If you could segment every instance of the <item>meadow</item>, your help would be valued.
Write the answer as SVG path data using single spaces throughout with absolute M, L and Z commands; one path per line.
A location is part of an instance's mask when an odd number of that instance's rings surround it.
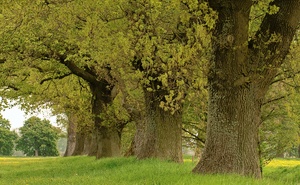
M 116 184 L 121 185 L 166 185 L 191 185 L 195 184 L 206 185 L 275 185 L 280 184 L 289 185 L 300 185 L 300 159 L 275 159 L 269 165 L 264 168 L 264 178 L 260 180 L 251 179 L 234 175 L 196 175 L 190 172 L 196 164 L 187 158 L 184 163 L 180 164 L 152 159 L 140 161 L 132 157 L 128 158 L 110 158 L 97 160 L 93 157 L 81 156 L 77 157 L 70 157 L 64 158 L 60 157 L 48 158 L 0 157 L 0 184 L 7 185 L 70 185 L 87 185 L 91 184 L 108 185 L 112 185 Z

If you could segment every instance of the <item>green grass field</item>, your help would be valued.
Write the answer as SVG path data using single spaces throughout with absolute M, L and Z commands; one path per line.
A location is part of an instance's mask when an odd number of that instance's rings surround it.
M 147 160 L 139 161 L 134 158 L 119 158 L 95 160 L 93 157 L 79 156 L 81 157 L 72 157 L 64 158 L 60 157 L 54 158 L 28 158 L 6 157 L 0 157 L 0 185 L 29 185 L 33 184 L 40 185 L 87 185 L 91 184 L 108 185 L 112 185 L 116 184 L 121 185 L 135 185 L 133 184 L 142 185 L 146 184 L 153 185 L 185 185 L 198 184 L 209 185 L 262 185 L 274 185 L 279 184 L 290 185 L 300 185 L 300 160 L 295 160 L 277 159 L 271 162 L 264 170 L 264 180 L 255 180 L 234 175 L 196 175 L 191 173 L 192 168 L 197 164 L 187 159 L 184 164 L 178 164 L 151 159 Z

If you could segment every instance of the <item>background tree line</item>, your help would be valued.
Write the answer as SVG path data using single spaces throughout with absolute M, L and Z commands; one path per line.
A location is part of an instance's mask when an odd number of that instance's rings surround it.
M 62 132 L 61 130 L 52 126 L 48 120 L 43 120 L 39 118 L 34 116 L 27 119 L 22 127 L 17 130 L 11 131 L 10 128 L 11 126 L 8 120 L 1 117 L 0 122 L 0 155 L 7 156 L 14 155 L 17 151 L 21 151 L 23 155 L 28 156 L 59 156 L 58 145 L 59 145 L 58 140 L 61 136 Z

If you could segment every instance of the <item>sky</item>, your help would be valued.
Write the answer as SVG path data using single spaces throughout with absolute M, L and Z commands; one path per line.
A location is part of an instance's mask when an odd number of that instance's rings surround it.
M 24 111 L 23 111 L 17 106 L 12 107 L 12 108 L 1 111 L 1 115 L 4 116 L 2 117 L 9 120 L 11 125 L 11 130 L 22 127 L 24 123 L 24 121 L 32 116 L 36 116 L 41 118 L 42 119 L 46 119 L 50 121 L 52 125 L 55 125 L 56 127 L 56 116 L 51 116 L 51 111 L 46 109 L 45 109 L 40 112 L 34 114 L 26 115 Z

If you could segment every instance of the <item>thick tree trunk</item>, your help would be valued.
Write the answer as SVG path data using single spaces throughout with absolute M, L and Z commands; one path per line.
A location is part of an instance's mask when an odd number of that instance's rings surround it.
M 74 150 L 72 154 L 72 156 L 81 155 L 82 155 L 84 147 L 85 134 L 84 131 L 80 130 L 76 132 L 76 142 Z
M 96 147 L 96 143 L 94 142 L 93 141 L 93 136 L 91 132 L 88 132 L 86 135 L 84 142 L 84 144 L 83 155 L 96 156 L 96 152 L 92 152 L 94 151 Z
M 97 129 L 97 153 L 97 158 L 107 157 L 111 157 L 120 156 L 121 154 L 121 139 L 120 134 L 118 130 L 111 128 L 109 128 L 102 126 L 98 128 Z
M 214 10 L 218 12 L 218 18 L 213 35 L 212 43 L 214 52 L 208 78 L 209 88 L 208 122 L 207 129 L 207 138 L 204 151 L 201 160 L 193 171 L 199 173 L 233 173 L 260 178 L 261 172 L 259 163 L 258 138 L 258 130 L 260 122 L 261 107 L 264 97 L 269 86 L 276 75 L 277 71 L 288 51 L 296 29 L 300 19 L 300 0 L 285 1 L 281 0 L 273 0 L 273 5 L 279 6 L 279 12 L 275 14 L 267 14 L 262 23 L 254 38 L 249 41 L 249 19 L 250 11 L 253 1 L 249 0 L 242 1 L 228 0 L 217 1 L 215 0 L 208 0 L 209 4 Z M 274 35 L 279 35 L 282 39 L 272 40 Z
M 102 123 L 103 121 L 100 116 L 106 109 L 106 107 L 112 103 L 111 90 L 110 84 L 104 80 L 103 80 L 98 83 L 94 84 L 90 84 L 91 89 L 93 94 L 92 112 L 95 117 L 94 124 L 94 130 L 92 136 L 92 142 L 95 147 L 90 151 L 89 155 L 94 155 L 98 158 L 120 156 L 121 154 L 121 131 L 118 127 L 118 125 L 111 125 L 107 126 Z
M 209 5 L 219 12 L 219 16 L 214 33 L 215 38 L 213 39 L 214 49 L 214 59 L 210 67 L 210 72 L 208 78 L 209 92 L 208 113 L 207 136 L 204 150 L 200 161 L 192 172 L 201 173 L 233 173 L 260 178 L 261 176 L 259 153 L 258 146 L 259 141 L 258 134 L 260 121 L 261 106 L 266 90 L 265 86 L 256 85 L 255 81 L 250 83 L 250 71 L 248 59 L 248 48 L 246 44 L 248 39 L 249 15 L 252 1 L 248 0 L 243 2 L 238 2 L 230 0 L 219 2 L 211 0 Z
M 230 90 L 224 89 L 218 89 L 210 87 L 209 110 L 207 132 L 207 138 L 204 152 L 198 165 L 195 167 L 194 172 L 207 173 L 236 173 L 249 176 L 261 177 L 258 147 L 258 130 L 260 122 L 260 104 L 256 97 L 257 90 L 252 88 L 248 89 L 234 89 Z
M 64 157 L 71 156 L 73 153 L 75 149 L 76 143 L 76 125 L 77 119 L 75 115 L 68 114 L 68 119 L 67 138 L 67 145 L 66 150 L 64 154 Z
M 181 112 L 178 111 L 173 114 L 172 115 L 169 111 L 165 111 L 158 106 L 160 102 L 155 94 L 146 90 L 144 91 L 145 95 L 146 109 L 145 119 L 144 123 L 138 124 L 136 139 L 135 143 L 136 143 L 135 153 L 139 159 L 150 158 L 156 158 L 178 162 L 182 162 L 182 143 L 181 138 L 182 118 Z

